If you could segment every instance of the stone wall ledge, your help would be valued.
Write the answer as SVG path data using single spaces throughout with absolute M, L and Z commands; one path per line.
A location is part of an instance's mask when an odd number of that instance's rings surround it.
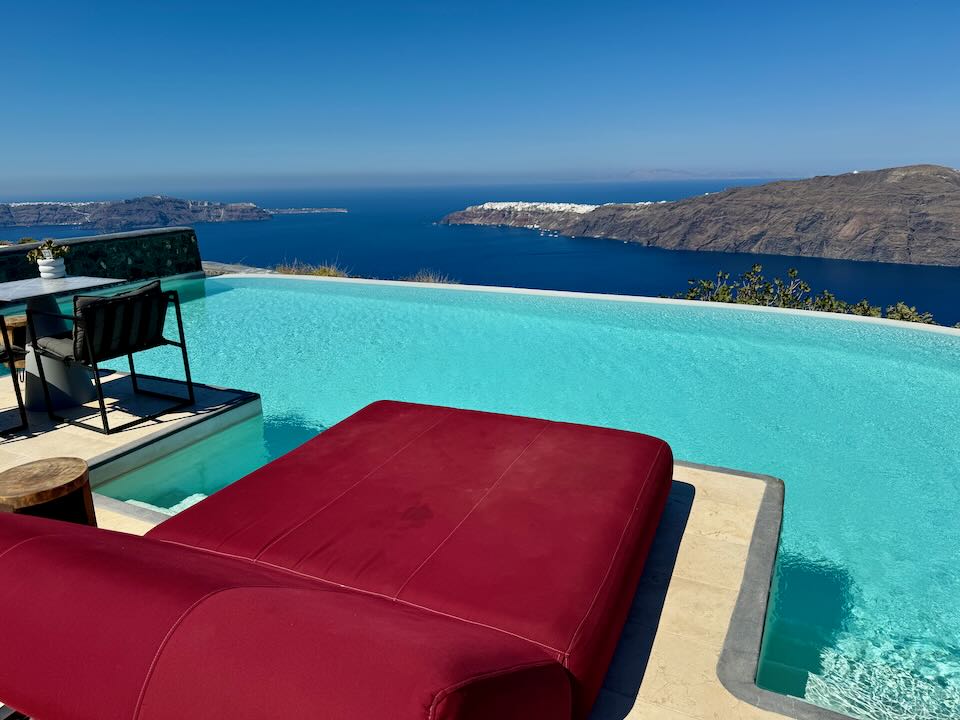
M 136 280 L 201 272 L 203 268 L 196 233 L 191 227 L 172 227 L 124 232 L 72 238 L 54 239 L 56 245 L 70 246 L 70 250 L 65 259 L 67 274 L 112 277 Z M 27 279 L 38 276 L 36 265 L 25 260 L 27 253 L 40 245 L 40 241 L 0 247 L 0 281 Z

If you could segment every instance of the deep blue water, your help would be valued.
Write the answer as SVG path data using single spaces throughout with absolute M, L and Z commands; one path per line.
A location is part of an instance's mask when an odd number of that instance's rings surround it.
M 739 274 L 758 261 L 771 276 L 795 266 L 815 290 L 829 289 L 843 299 L 854 302 L 865 297 L 884 307 L 900 299 L 932 313 L 941 324 L 960 323 L 960 306 L 955 288 L 960 287 L 960 269 L 744 254 L 668 251 L 608 240 L 541 236 L 538 232 L 524 229 L 435 225 L 446 213 L 485 201 L 520 200 L 597 203 L 671 200 L 758 181 L 732 180 L 692 181 L 386 189 L 289 191 L 172 191 L 168 194 L 226 201 L 253 201 L 265 207 L 335 206 L 348 208 L 349 214 L 279 216 L 262 223 L 201 224 L 196 227 L 204 259 L 268 266 L 283 261 L 336 262 L 353 274 L 381 278 L 399 278 L 426 267 L 465 283 L 646 295 L 670 295 L 686 289 L 689 278 L 713 277 L 718 270 Z M 42 236 L 65 237 L 86 233 L 73 228 L 13 228 L 0 230 L 0 237 Z

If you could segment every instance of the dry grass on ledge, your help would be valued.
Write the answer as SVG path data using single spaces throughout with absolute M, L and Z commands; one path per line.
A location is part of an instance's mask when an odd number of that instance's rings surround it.
M 277 265 L 274 269 L 277 273 L 295 275 L 323 276 L 324 277 L 350 277 L 349 273 L 343 268 L 336 263 L 311 264 L 302 262 L 298 260 L 294 260 L 291 262 L 286 262 Z
M 353 275 L 345 268 L 335 262 L 315 264 L 303 262 L 296 260 L 279 264 L 272 269 L 276 272 L 281 274 L 328 277 L 342 277 L 346 278 L 362 276 Z M 448 275 L 428 269 L 423 268 L 412 274 L 398 278 L 398 280 L 410 282 L 447 284 L 459 284 L 459 282 Z

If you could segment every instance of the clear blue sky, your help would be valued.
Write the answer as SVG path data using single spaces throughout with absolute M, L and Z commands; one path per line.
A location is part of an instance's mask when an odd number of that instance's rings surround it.
M 714 176 L 794 176 L 922 162 L 960 166 L 960 2 L 640 2 L 367 2 L 99 2 L 4 2 L 1 16 L 0 197 L 35 195 L 190 187 L 469 181 L 629 179 L 660 169 Z

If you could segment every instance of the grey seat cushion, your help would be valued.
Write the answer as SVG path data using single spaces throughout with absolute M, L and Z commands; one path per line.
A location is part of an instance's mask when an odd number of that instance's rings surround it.
M 74 340 L 72 334 L 65 334 L 65 335 L 41 337 L 37 339 L 37 343 L 41 350 L 66 360 L 74 360 Z

